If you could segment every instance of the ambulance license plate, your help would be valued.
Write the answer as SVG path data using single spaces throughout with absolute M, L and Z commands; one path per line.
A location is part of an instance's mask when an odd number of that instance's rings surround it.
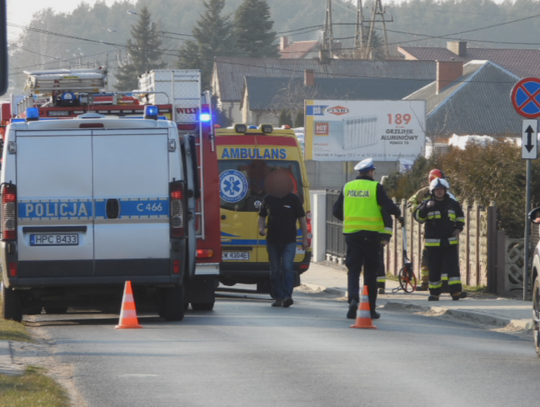
M 222 260 L 233 260 L 248 261 L 250 258 L 250 253 L 246 251 L 247 252 L 229 252 L 223 251 L 222 254 Z
M 74 246 L 79 244 L 78 234 L 31 234 L 30 237 L 30 246 Z

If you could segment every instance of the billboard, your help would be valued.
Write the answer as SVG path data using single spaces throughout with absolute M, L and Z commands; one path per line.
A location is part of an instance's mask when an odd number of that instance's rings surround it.
M 318 161 L 359 161 L 366 158 L 371 157 L 376 161 L 396 161 L 400 159 L 407 159 L 414 160 L 419 154 L 423 154 L 425 146 L 426 101 L 375 101 L 305 100 L 305 151 L 306 159 Z

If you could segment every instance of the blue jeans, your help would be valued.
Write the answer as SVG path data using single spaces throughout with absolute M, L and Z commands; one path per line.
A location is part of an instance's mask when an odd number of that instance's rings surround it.
M 267 249 L 269 257 L 270 267 L 270 280 L 271 280 L 273 296 L 277 299 L 284 299 L 292 296 L 294 281 L 294 276 L 293 265 L 296 252 L 296 242 L 284 244 L 275 244 L 267 243 Z

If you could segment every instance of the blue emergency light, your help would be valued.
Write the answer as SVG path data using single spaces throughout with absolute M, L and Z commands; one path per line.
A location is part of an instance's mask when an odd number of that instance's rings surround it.
M 209 122 L 211 119 L 211 114 L 209 113 L 201 113 L 200 116 L 200 121 L 205 122 Z
M 35 107 L 31 107 L 33 108 L 27 108 L 26 113 L 26 121 L 34 121 L 39 120 L 39 108 Z
M 257 126 L 253 125 L 251 125 L 247 127 L 249 128 L 247 129 L 257 129 Z
M 157 120 L 159 115 L 159 107 L 157 106 L 145 106 L 144 111 L 144 119 L 150 119 Z

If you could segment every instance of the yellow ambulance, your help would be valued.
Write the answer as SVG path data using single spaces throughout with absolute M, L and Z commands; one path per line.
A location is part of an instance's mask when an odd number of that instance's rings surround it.
M 293 130 L 282 128 L 274 128 L 270 125 L 250 126 L 238 124 L 230 128 L 216 128 L 215 133 L 218 158 L 220 185 L 222 262 L 220 282 L 225 285 L 244 284 L 257 284 L 257 291 L 266 293 L 270 292 L 269 262 L 265 237 L 258 234 L 258 212 L 263 198 L 267 193 L 265 189 L 265 180 L 268 174 L 277 170 L 286 170 L 292 179 L 294 193 L 298 195 L 303 204 L 306 215 L 309 242 L 311 247 L 311 215 L 309 187 L 302 151 Z M 295 286 L 300 285 L 300 275 L 308 269 L 311 258 L 311 248 L 302 251 L 302 232 L 298 224 L 297 249 L 294 262 L 295 278 Z

